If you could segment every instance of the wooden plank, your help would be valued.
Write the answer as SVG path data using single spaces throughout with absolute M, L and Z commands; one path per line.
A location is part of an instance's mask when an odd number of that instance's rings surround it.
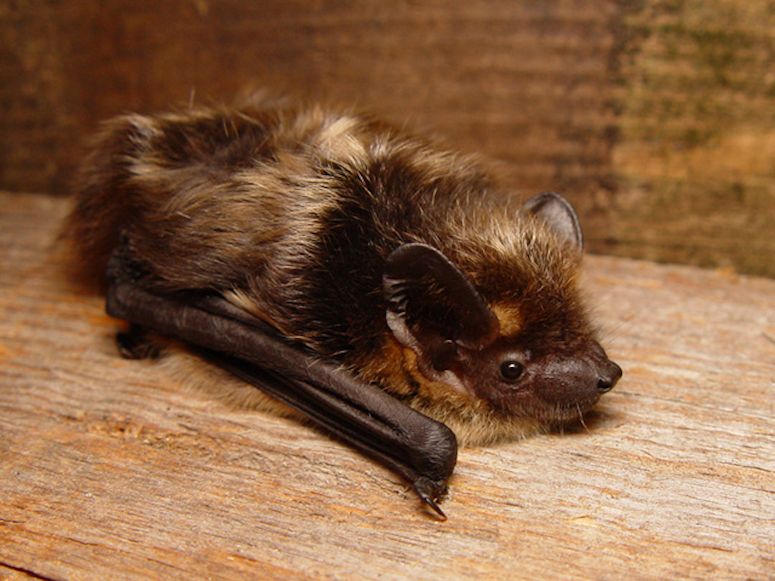
M 620 135 L 611 163 L 619 184 L 608 227 L 593 232 L 597 251 L 654 260 L 733 267 L 742 272 L 775 277 L 775 124 L 775 77 L 771 73 L 775 50 L 775 14 L 771 0 L 729 0 L 710 2 L 691 0 L 675 4 L 644 1 L 623 20 L 628 33 L 619 59 L 622 88 L 619 93 L 621 112 L 616 123 Z
M 127 111 L 149 112 L 194 101 L 232 100 L 237 92 L 258 87 L 367 107 L 400 124 L 415 123 L 446 135 L 461 148 L 482 152 L 501 162 L 512 184 L 529 191 L 560 187 L 574 194 L 608 175 L 608 149 L 612 142 L 607 70 L 610 48 L 614 43 L 611 24 L 617 15 L 616 3 L 610 0 L 528 2 L 516 4 L 505 0 L 390 2 L 383 1 L 318 3 L 296 0 L 242 1 L 172 0 L 149 7 L 124 0 L 0 4 L 0 45 L 7 49 L 0 57 L 0 106 L 10 113 L 0 117 L 0 188 L 60 193 L 80 155 L 78 147 L 102 119 Z
M 32 574 L 46 578 L 249 577 L 467 578 L 477 576 L 508 578 L 772 578 L 775 564 L 775 282 L 683 267 L 671 267 L 615 258 L 588 257 L 585 282 L 605 332 L 610 353 L 625 369 L 625 378 L 588 419 L 586 426 L 490 448 L 462 449 L 444 524 L 427 517 L 405 485 L 385 470 L 307 426 L 261 413 L 230 410 L 166 375 L 162 364 L 121 360 L 111 340 L 117 324 L 103 314 L 101 299 L 82 295 L 63 281 L 47 251 L 66 202 L 22 194 L 0 194 L 0 386 L 0 577 Z
M 775 126 L 775 78 L 771 73 L 775 50 L 775 17 L 770 0 L 692 0 L 680 3 L 555 0 L 516 3 L 505 0 L 398 2 L 369 1 L 313 3 L 297 0 L 240 1 L 172 0 L 149 7 L 127 0 L 0 3 L 0 188 L 62 193 L 81 154 L 79 147 L 102 119 L 127 111 L 149 112 L 195 102 L 231 101 L 236 93 L 257 87 L 368 108 L 393 121 L 446 135 L 457 148 L 480 153 L 497 162 L 508 188 L 527 193 L 554 189 L 571 197 L 585 219 L 588 246 L 597 252 L 661 261 L 728 267 L 750 274 L 775 275 Z

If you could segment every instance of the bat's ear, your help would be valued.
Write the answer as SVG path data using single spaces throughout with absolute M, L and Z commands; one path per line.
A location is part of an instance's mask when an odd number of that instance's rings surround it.
M 455 355 L 458 346 L 468 349 L 479 350 L 490 344 L 498 335 L 499 322 L 482 297 L 465 275 L 440 251 L 428 245 L 416 243 L 401 245 L 387 257 L 383 279 L 383 289 L 387 304 L 387 322 L 399 342 L 420 351 L 432 360 L 434 367 L 438 370 L 446 368 L 449 359 Z
M 573 207 L 568 200 L 559 194 L 552 192 L 543 192 L 527 200 L 522 208 L 523 212 L 535 215 L 540 218 L 562 239 L 570 243 L 581 252 L 583 248 L 583 236 L 578 217 Z

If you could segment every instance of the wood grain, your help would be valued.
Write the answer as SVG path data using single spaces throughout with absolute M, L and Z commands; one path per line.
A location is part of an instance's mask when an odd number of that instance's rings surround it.
M 60 193 L 79 157 L 79 147 L 102 119 L 127 111 L 149 112 L 190 102 L 232 100 L 237 92 L 256 87 L 364 106 L 399 124 L 415 124 L 439 132 L 464 149 L 481 152 L 499 161 L 512 184 L 527 191 L 559 188 L 580 196 L 607 179 L 612 116 L 607 74 L 610 47 L 614 44 L 613 26 L 619 13 L 613 0 L 528 2 L 514 3 L 506 0 L 359 2 L 320 2 L 272 0 L 261 2 L 172 0 L 150 6 L 125 0 L 16 3 L 0 1 L 0 91 L 0 105 L 10 113 L 0 117 L 0 167 L 0 188 Z
M 171 0 L 161 3 L 108 0 L 98 3 L 79 0 L 0 1 L 0 188 L 62 194 L 81 155 L 81 147 L 101 120 L 126 111 L 153 112 L 193 102 L 231 101 L 236 94 L 259 86 L 309 98 L 362 106 L 392 121 L 445 135 L 455 147 L 482 154 L 498 163 L 508 187 L 518 192 L 560 191 L 569 196 L 581 210 L 589 247 L 599 253 L 730 268 L 751 274 L 775 276 L 775 126 L 775 77 L 771 73 L 775 52 L 775 13 L 770 0 L 688 0 L 684 2 L 593 0 L 558 0 L 511 2 L 507 0 L 312 2 L 307 1 Z
M 726 266 L 752 274 L 775 276 L 775 124 L 775 75 L 771 74 L 775 55 L 775 14 L 771 0 L 689 0 L 679 3 L 643 2 L 624 19 L 624 47 L 618 58 L 621 83 L 617 99 L 622 109 L 616 120 L 620 140 L 612 150 L 611 166 L 618 184 L 614 209 L 607 229 L 593 232 L 595 248 L 601 252 L 654 260 L 688 262 L 702 266 Z
M 19 194 L 0 195 L 0 578 L 173 578 L 561 578 L 565 579 L 678 578 L 772 579 L 775 561 L 775 282 L 683 267 L 668 267 L 622 259 L 588 257 L 585 284 L 595 304 L 610 353 L 625 369 L 625 378 L 581 427 L 497 447 L 463 450 L 445 509 L 450 520 L 439 523 L 422 511 L 412 493 L 390 473 L 312 429 L 261 413 L 231 411 L 171 380 L 155 363 L 126 361 L 116 355 L 112 339 L 117 323 L 104 315 L 101 299 L 82 295 L 63 281 L 49 252 L 56 227 L 65 210 L 65 200 Z

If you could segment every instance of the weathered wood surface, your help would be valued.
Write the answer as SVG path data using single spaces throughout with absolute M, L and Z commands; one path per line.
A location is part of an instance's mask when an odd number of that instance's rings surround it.
M 0 1 L 0 106 L 12 114 L 0 116 L 0 131 L 10 138 L 0 141 L 0 189 L 61 191 L 61 184 L 80 157 L 77 147 L 102 119 L 129 110 L 144 112 L 211 99 L 229 100 L 250 86 L 289 91 L 316 99 L 329 98 L 372 108 L 399 123 L 418 122 L 446 134 L 459 145 L 503 161 L 521 187 L 579 189 L 579 183 L 596 183 L 606 178 L 612 108 L 607 90 L 609 50 L 615 42 L 613 27 L 620 13 L 614 0 L 556 0 L 516 3 L 507 0 L 312 2 L 301 0 L 265 0 L 257 3 L 238 0 L 170 0 L 149 5 L 126 0 L 12 3 Z
M 683 1 L 551 0 L 516 2 L 507 0 L 311 2 L 302 0 L 170 0 L 152 3 L 125 0 L 0 2 L 0 189 L 60 192 L 81 155 L 79 147 L 102 119 L 127 111 L 150 112 L 193 101 L 228 100 L 251 86 L 364 106 L 395 122 L 438 131 L 458 147 L 496 159 L 510 188 L 526 193 L 552 189 L 570 195 L 583 214 L 588 244 L 595 252 L 706 266 L 732 266 L 740 272 L 775 276 L 775 112 L 775 45 L 773 0 L 687 0 Z
M 623 20 L 623 47 L 617 58 L 621 86 L 616 92 L 620 110 L 616 123 L 619 136 L 611 158 L 617 189 L 607 228 L 594 231 L 596 251 L 652 260 L 687 262 L 701 266 L 733 266 L 737 271 L 775 277 L 775 131 L 775 77 L 772 73 L 775 60 L 775 12 L 772 0 L 687 0 L 675 3 L 649 0 L 620 3 L 629 13 Z
M 446 508 L 450 520 L 441 524 L 420 509 L 412 493 L 390 473 L 312 429 L 259 413 L 230 411 L 168 378 L 154 363 L 126 361 L 116 356 L 112 337 L 117 323 L 104 316 L 100 299 L 82 296 L 59 279 L 47 253 L 65 201 L 46 197 L 0 193 L 0 578 L 136 578 L 244 577 L 474 578 L 774 578 L 775 566 L 775 282 L 683 267 L 668 267 L 621 259 L 589 257 L 585 283 L 594 299 L 611 355 L 626 369 L 624 379 L 581 428 L 492 448 L 462 450 Z

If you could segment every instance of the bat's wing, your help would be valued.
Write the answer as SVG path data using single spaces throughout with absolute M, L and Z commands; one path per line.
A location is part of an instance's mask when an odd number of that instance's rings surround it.
M 437 504 L 446 492 L 448 480 L 456 464 L 457 444 L 455 436 L 446 426 L 412 409 L 375 386 L 362 382 L 338 367 L 317 357 L 304 348 L 291 344 L 272 329 L 220 297 L 197 294 L 160 295 L 147 291 L 117 251 L 112 258 L 108 276 L 107 309 L 108 314 L 207 350 L 218 364 L 242 379 L 304 414 L 314 422 L 381 462 L 411 482 L 419 497 L 444 518 L 444 514 Z

